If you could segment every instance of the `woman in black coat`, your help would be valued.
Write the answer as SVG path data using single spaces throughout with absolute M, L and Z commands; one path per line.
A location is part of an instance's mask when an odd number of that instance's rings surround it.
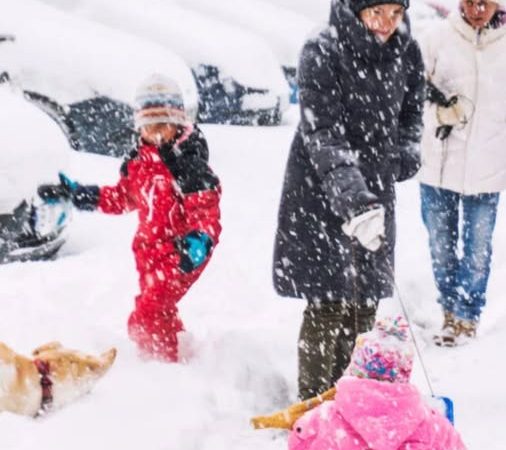
M 392 296 L 395 232 L 394 208 L 395 202 L 395 182 L 411 178 L 419 168 L 419 143 L 421 138 L 424 91 L 423 64 L 418 45 L 411 37 L 409 22 L 405 12 L 410 0 L 333 0 L 329 26 L 304 46 L 299 65 L 301 119 L 290 152 L 286 169 L 275 243 L 273 276 L 276 290 L 282 296 L 302 298 L 308 301 L 301 329 L 299 344 L 299 396 L 308 398 L 330 387 L 341 375 L 348 363 L 356 335 L 372 327 L 379 299 Z

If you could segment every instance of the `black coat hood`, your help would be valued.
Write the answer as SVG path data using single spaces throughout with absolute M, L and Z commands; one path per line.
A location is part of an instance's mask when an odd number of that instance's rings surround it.
M 346 46 L 359 58 L 365 58 L 374 61 L 390 61 L 403 55 L 407 50 L 412 40 L 410 21 L 407 13 L 404 14 L 403 21 L 399 28 L 389 40 L 385 43 L 380 42 L 366 27 L 353 11 L 341 0 L 332 0 L 329 22 L 331 29 L 330 33 L 335 32 L 336 39 Z

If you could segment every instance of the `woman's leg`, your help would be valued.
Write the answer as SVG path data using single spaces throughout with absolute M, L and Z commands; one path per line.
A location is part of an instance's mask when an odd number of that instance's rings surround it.
M 320 304 L 309 303 L 304 313 L 298 344 L 299 370 L 299 398 L 303 400 L 313 397 L 331 388 L 342 375 L 349 363 L 357 335 L 371 330 L 375 320 L 376 306 L 362 306 L 356 307 L 351 303 L 327 303 Z
M 492 238 L 496 220 L 497 208 L 499 200 L 499 194 L 482 194 L 470 196 L 463 196 L 463 255 L 456 281 L 459 286 L 460 300 L 455 310 L 456 318 L 477 322 L 486 301 L 486 292 L 490 270 L 492 251 Z
M 441 305 L 445 313 L 453 313 L 458 301 L 458 294 L 456 280 L 459 269 L 459 261 L 457 253 L 457 246 L 459 235 L 459 210 L 460 194 L 448 190 L 421 184 L 421 204 L 422 218 L 428 232 L 433 274 L 439 294 L 438 301 Z
M 352 353 L 355 346 L 357 336 L 372 330 L 376 317 L 377 305 L 372 306 L 359 306 L 361 307 L 350 306 L 350 313 L 347 318 L 346 323 L 346 327 L 343 332 L 338 335 L 335 351 L 335 358 L 332 370 L 332 379 L 334 383 L 342 377 L 350 362 Z
M 340 303 L 316 303 L 310 302 L 304 312 L 298 343 L 298 355 L 299 375 L 298 379 L 299 389 L 299 399 L 304 400 L 310 398 L 327 390 L 332 386 L 336 380 L 334 375 L 337 356 L 339 354 L 338 347 L 338 341 L 347 338 L 347 330 L 351 322 L 351 317 L 347 306 Z

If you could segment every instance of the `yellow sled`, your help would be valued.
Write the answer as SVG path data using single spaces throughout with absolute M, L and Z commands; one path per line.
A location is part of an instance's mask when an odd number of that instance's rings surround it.
M 306 412 L 312 409 L 325 401 L 334 399 L 336 392 L 336 388 L 334 387 L 312 398 L 292 405 L 287 408 L 267 416 L 257 416 L 251 419 L 252 426 L 256 429 L 276 428 L 281 429 L 292 429 L 293 425 L 299 417 L 300 417 Z

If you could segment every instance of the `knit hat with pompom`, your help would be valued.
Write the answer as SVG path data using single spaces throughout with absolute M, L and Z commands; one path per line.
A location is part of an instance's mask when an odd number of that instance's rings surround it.
M 351 361 L 345 373 L 347 375 L 383 381 L 407 383 L 410 377 L 413 365 L 414 356 L 413 347 L 409 335 L 409 326 L 405 319 L 401 317 L 394 318 L 386 318 L 377 321 L 372 331 L 357 336 L 356 344 L 351 357 Z
M 142 83 L 136 91 L 135 100 L 135 125 L 137 129 L 149 124 L 168 123 L 178 125 L 183 125 L 188 124 L 189 120 L 185 112 L 183 97 L 182 93 L 177 83 L 173 80 L 163 75 L 158 74 L 154 74 Z

